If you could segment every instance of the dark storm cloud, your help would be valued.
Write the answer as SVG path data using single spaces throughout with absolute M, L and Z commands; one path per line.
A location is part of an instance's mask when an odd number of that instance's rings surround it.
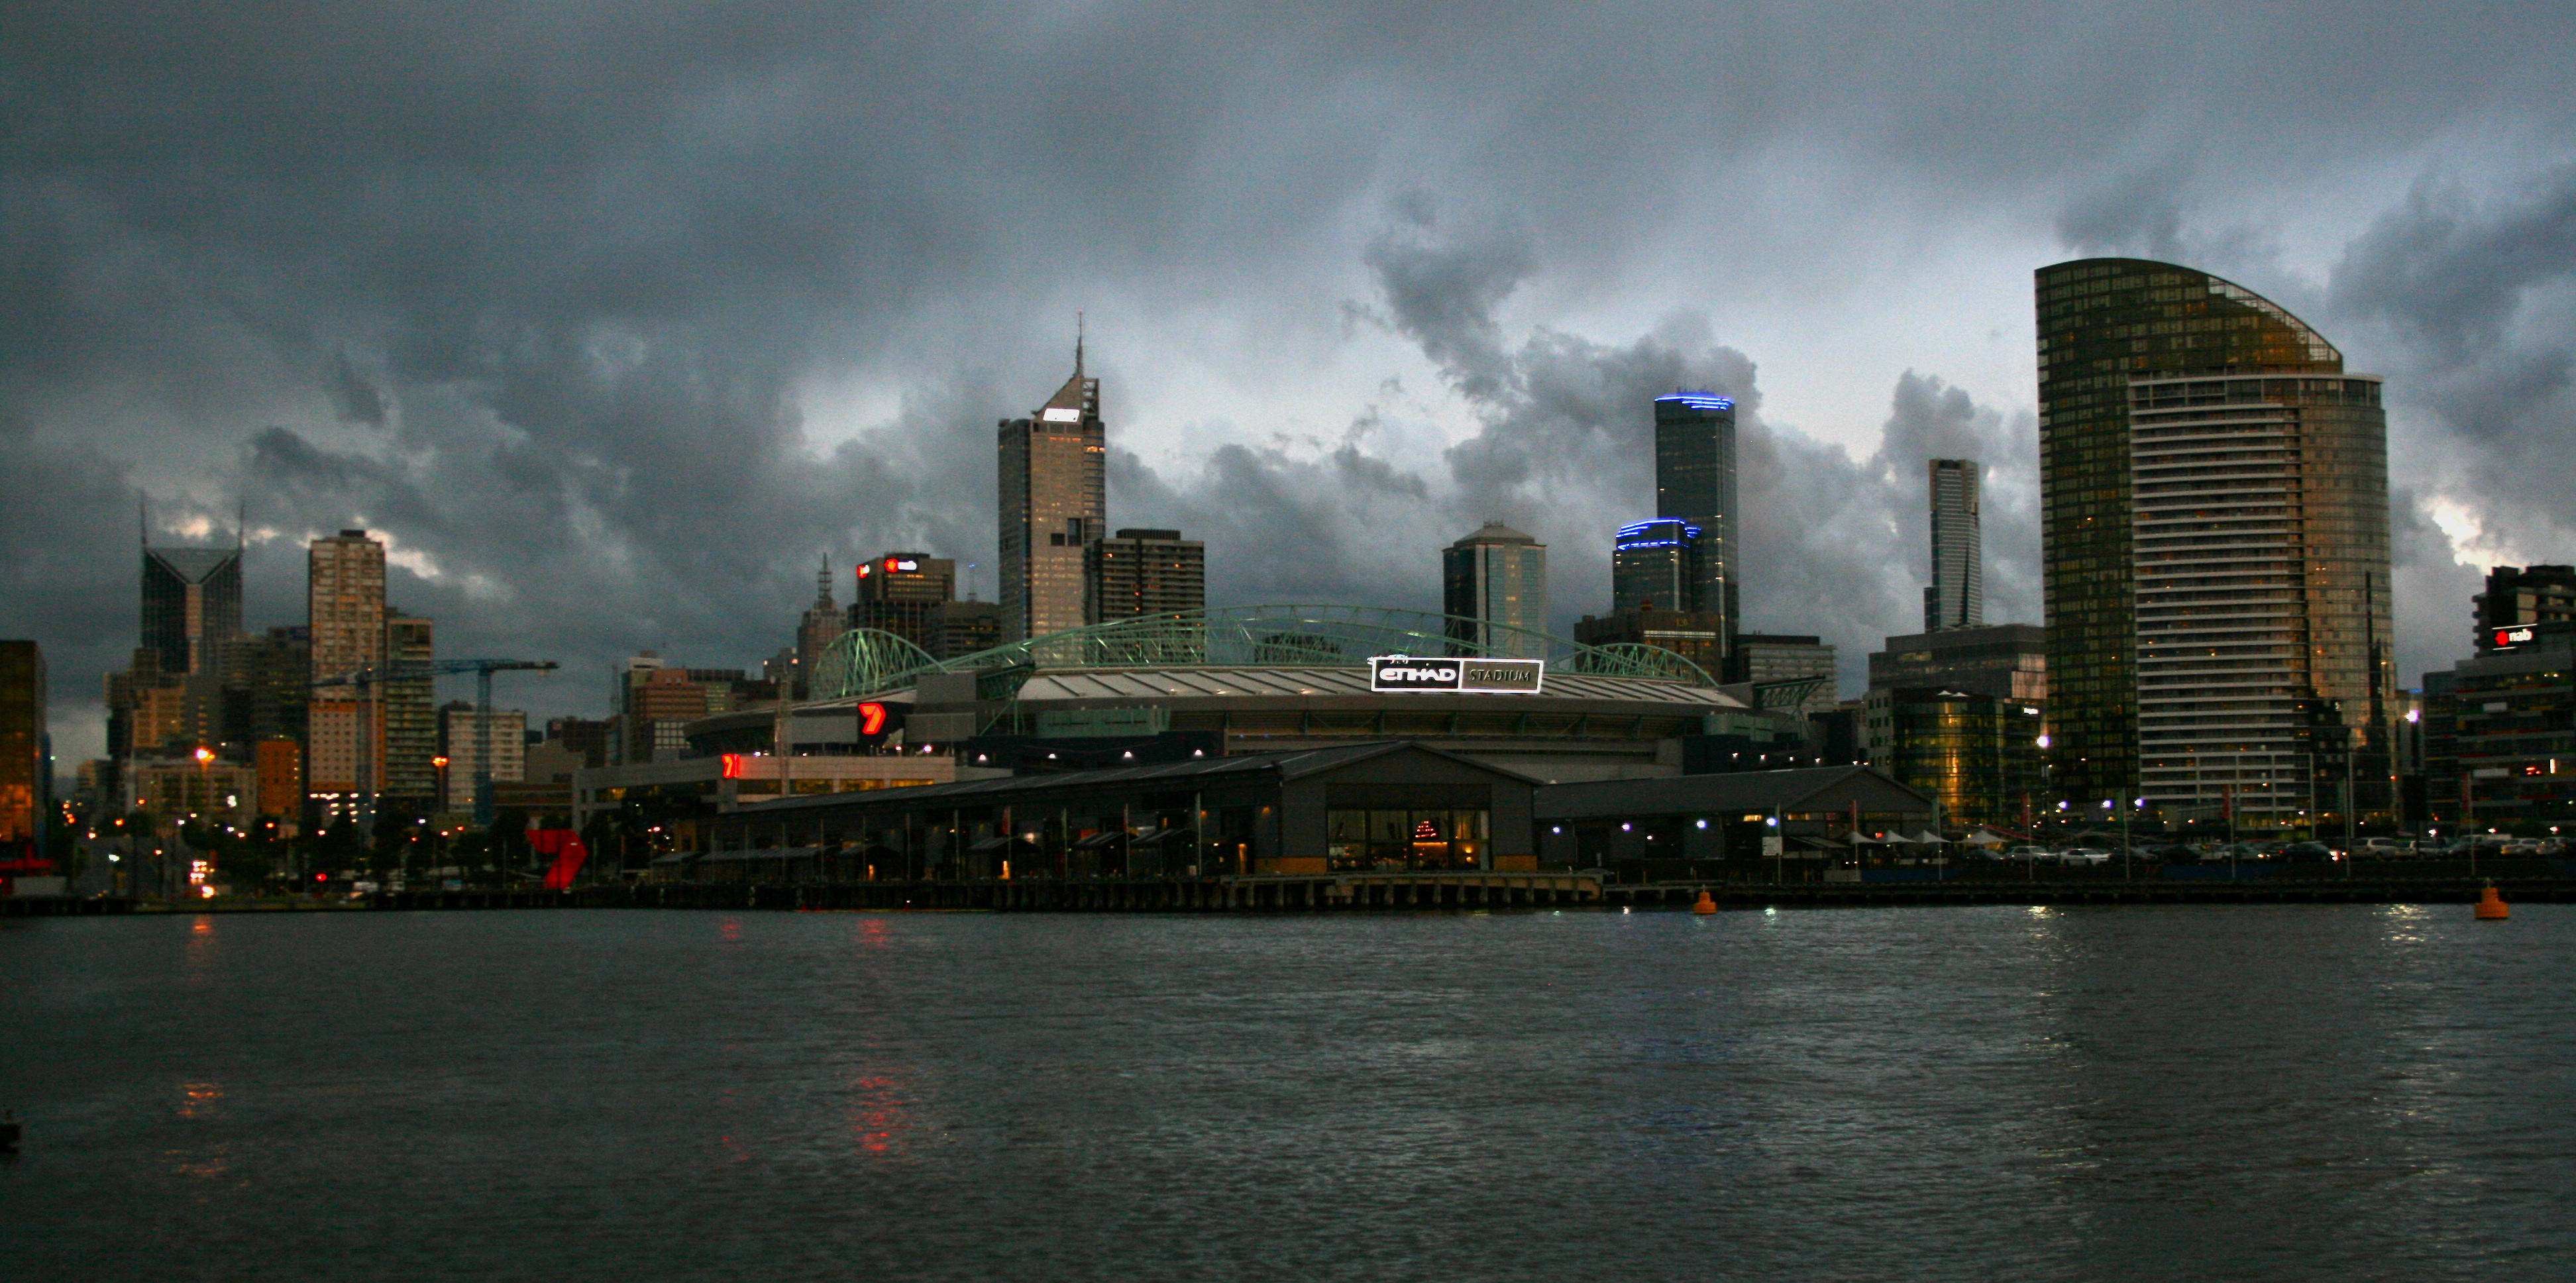
M 1606 533 L 1649 503 L 1636 399 L 1679 382 L 1733 390 L 1766 473 L 1747 548 L 1837 594 L 1834 621 L 1807 624 L 1752 572 L 1756 622 L 1839 632 L 1904 622 L 1916 446 L 1885 445 L 1865 460 L 1763 420 L 1752 349 L 1725 315 L 1635 266 L 1647 248 L 1685 241 L 1740 275 L 1732 307 L 1783 309 L 1978 212 L 2064 210 L 2070 240 L 2193 240 L 2211 193 L 2429 147 L 2467 118 L 2564 138 L 2573 14 L 2562 5 L 2442 15 L 2391 5 L 2100 7 L 1315 6 L 1233 11 L 1141 6 L 704 5 L 660 4 L 13 5 L 0 18 L 0 487 L 37 500 L 0 523 L 0 630 L 45 638 L 61 689 L 85 693 L 131 643 L 133 500 L 146 491 L 171 534 L 225 529 L 236 496 L 251 507 L 253 623 L 300 618 L 301 538 L 363 521 L 396 542 L 398 605 L 439 617 L 443 651 L 554 656 L 587 672 L 644 645 L 702 662 L 751 663 L 783 641 L 815 559 L 910 544 L 990 564 L 991 427 L 1062 380 L 1061 317 L 1110 294 L 1140 340 L 1102 363 L 1162 375 L 1193 359 L 1297 376 L 1273 334 L 1303 335 L 1311 358 L 1344 296 L 1415 345 L 1467 407 L 1464 423 L 1426 398 L 1357 396 L 1317 418 L 1356 427 L 1348 439 L 1191 446 L 1157 471 L 1122 457 L 1118 522 L 1166 508 L 1233 549 L 1212 570 L 1236 599 L 1428 593 L 1386 566 L 1501 516 L 1557 545 L 1560 617 L 1603 600 Z M 2457 413 L 2488 423 L 2551 406 L 2554 348 L 2523 336 L 2485 370 L 2462 369 Z M 1594 280 L 1673 318 L 1621 343 L 1541 312 Z M 1808 228 L 1766 203 L 1840 172 L 1893 204 Z M 1890 424 L 1982 423 L 1972 442 L 2004 449 L 1991 410 L 1959 411 L 1927 378 L 1896 389 Z M 2390 258 L 2507 253 L 2512 230 L 2450 237 L 2419 217 L 2383 237 Z M 550 710 L 596 709 L 596 683 L 567 677 Z M 1779 410 L 1820 439 L 1863 440 L 1866 429 Z M 1212 354 L 1181 341 L 1230 326 L 1258 338 Z M 1178 435 L 1177 423 L 1119 422 L 1125 445 Z M 2471 402 L 2486 375 L 2511 404 Z M 2545 249 L 2546 215 L 2514 224 Z

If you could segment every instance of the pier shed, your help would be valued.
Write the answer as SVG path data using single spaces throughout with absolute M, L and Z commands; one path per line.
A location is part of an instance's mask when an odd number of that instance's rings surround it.
M 698 858 L 656 869 L 657 875 L 689 878 L 785 874 L 796 880 L 879 880 L 891 878 L 1190 877 L 1416 871 L 1535 870 L 1531 777 L 1418 743 L 1397 741 L 1203 759 L 1115 769 L 983 779 L 908 788 L 795 797 L 754 805 L 704 821 Z
M 1533 802 L 1540 856 L 1547 865 L 1605 866 L 1624 861 L 1709 862 L 1782 858 L 1815 860 L 1849 853 L 1856 836 L 1867 843 L 1917 835 L 1939 826 L 1938 801 L 1868 766 L 1837 766 L 1562 784 L 1539 788 Z M 1781 841 L 1776 851 L 1764 844 L 1774 836 Z

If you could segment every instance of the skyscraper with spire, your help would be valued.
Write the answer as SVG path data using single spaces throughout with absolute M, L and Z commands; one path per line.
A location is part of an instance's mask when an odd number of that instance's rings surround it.
M 813 697 L 812 683 L 822 654 L 847 628 L 845 616 L 835 602 L 831 585 L 832 571 L 827 553 L 817 571 L 817 598 L 802 616 L 797 630 L 795 692 L 781 691 L 781 697 Z
M 158 652 L 161 673 L 178 676 L 212 675 L 224 644 L 242 634 L 242 549 L 239 531 L 232 547 L 152 547 L 146 521 L 140 580 L 140 645 Z
M 1073 374 L 1052 397 L 1026 418 L 1001 420 L 998 427 L 999 589 L 1004 643 L 1082 627 L 1086 621 L 1086 548 L 1105 534 L 1105 428 L 1101 418 L 1099 380 L 1085 376 L 1083 343 L 1078 333 Z
M 1932 576 L 1924 597 L 1926 633 L 1983 627 L 1980 467 L 1973 459 L 1935 459 L 1927 462 Z

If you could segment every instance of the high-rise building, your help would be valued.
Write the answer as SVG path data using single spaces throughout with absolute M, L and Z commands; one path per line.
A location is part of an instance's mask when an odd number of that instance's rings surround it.
M 2392 694 L 2387 478 L 2379 379 L 2345 374 L 2341 353 L 2293 314 L 2246 289 L 2195 269 L 2139 260 L 2094 258 L 2037 270 L 2043 524 L 2053 792 L 2084 802 L 2144 796 L 2150 805 L 2201 811 L 2229 803 L 2251 822 L 2287 822 L 2315 805 L 2317 781 L 2346 774 L 2338 753 L 2363 752 L 2359 779 L 2385 779 L 2386 709 Z
M 0 640 L 0 863 L 51 858 L 44 848 L 45 819 L 52 802 L 52 768 L 47 715 L 47 673 L 40 646 L 33 639 Z
M 342 530 L 336 536 L 313 539 L 308 553 L 308 638 L 312 681 L 345 680 L 362 670 L 383 666 L 386 657 L 385 546 L 361 530 Z M 362 790 L 376 792 L 376 770 L 382 745 L 376 702 L 354 684 L 314 685 L 307 711 L 307 791 L 331 815 L 342 814 Z
M 185 676 L 218 672 L 221 646 L 242 634 L 242 581 L 240 548 L 153 547 L 143 549 L 140 582 L 141 645 L 158 651 L 162 673 Z
M 1729 650 L 1740 619 L 1736 415 L 1732 398 L 1682 391 L 1655 399 L 1657 517 L 1677 519 L 1696 529 L 1697 588 L 1689 604 L 1671 603 L 1670 607 L 1718 616 L 1723 620 L 1721 650 Z
M 1983 626 L 1980 470 L 1975 460 L 1934 458 L 1928 462 L 1932 579 L 1925 591 L 1925 633 Z
M 1054 396 L 1028 417 L 1001 421 L 998 428 L 1000 602 L 1004 641 L 1011 642 L 1077 628 L 1085 624 L 1085 549 L 1105 532 L 1105 427 L 1100 415 L 1100 381 L 1084 375 L 1082 349 L 1078 341 L 1074 373 Z
M 1614 538 L 1613 563 L 1613 612 L 1621 613 L 1645 610 L 1695 612 L 1699 598 L 1699 528 L 1681 519 L 1667 517 L 1621 527 Z
M 1096 541 L 1087 552 L 1088 621 L 1094 623 L 1149 616 L 1179 616 L 1205 608 L 1204 543 L 1183 539 L 1178 529 L 1122 528 L 1112 538 Z
M 261 816 L 292 820 L 301 815 L 303 796 L 302 746 L 297 740 L 285 738 L 259 739 L 253 746 L 252 763 L 257 783 L 257 811 Z
M 2046 632 L 2032 624 L 2001 624 L 1969 629 L 1953 629 L 1886 638 L 1884 649 L 1867 657 L 1870 690 L 1916 687 L 1934 687 L 2027 704 L 2042 704 L 2048 697 Z
M 310 632 L 306 626 L 269 627 L 262 635 L 237 638 L 221 648 L 222 660 L 225 740 L 251 743 L 280 738 L 301 742 L 307 733 L 305 711 L 312 689 Z
M 1725 669 L 1728 683 L 1753 686 L 1757 707 L 1792 709 L 1806 716 L 1832 709 L 1838 702 L 1836 648 L 1815 636 L 1793 635 L 1737 634 Z M 1795 684 L 1796 698 L 1784 702 L 1765 697 L 1765 688 L 1783 688 Z
M 456 813 L 470 813 L 476 809 L 476 776 L 481 764 L 484 736 L 475 704 L 458 699 L 440 707 L 442 755 L 448 759 L 441 809 Z M 526 713 L 519 710 L 493 709 L 489 715 L 489 742 L 491 749 L 491 780 L 497 783 L 523 783 L 526 748 Z
M 2526 567 L 2492 567 L 2487 577 L 2485 591 L 2474 597 L 2476 624 L 2481 648 L 2494 646 L 2493 634 L 2522 626 L 2576 621 L 2576 567 L 2561 565 L 2535 565 Z
M 831 573 L 827 557 L 817 576 L 817 597 L 799 620 L 793 673 L 771 679 L 780 683 L 784 698 L 809 698 L 809 688 L 823 652 L 847 629 L 845 616 L 834 600 L 830 583 Z
M 1547 582 L 1544 545 L 1522 532 L 1492 521 L 1449 546 L 1443 554 L 1444 612 L 1452 618 L 1447 627 L 1457 653 L 1495 657 L 1546 658 L 1542 640 L 1547 628 Z
M 937 630 L 933 622 L 940 606 L 956 598 L 956 564 L 953 559 L 937 558 L 918 552 L 889 551 L 861 563 L 857 569 L 856 592 L 848 617 L 848 627 L 872 629 L 895 634 L 936 655 Z
M 438 791 L 434 759 L 438 754 L 439 724 L 435 701 L 435 681 L 426 669 L 435 659 L 433 620 L 388 611 L 386 644 L 389 668 L 399 675 L 375 682 L 382 736 L 382 755 L 375 791 L 425 807 L 435 805 Z
M 1864 752 L 1869 764 L 1939 801 L 1946 824 L 2029 826 L 2043 785 L 2040 706 L 1937 686 L 1925 687 L 1874 687 L 1863 700 Z

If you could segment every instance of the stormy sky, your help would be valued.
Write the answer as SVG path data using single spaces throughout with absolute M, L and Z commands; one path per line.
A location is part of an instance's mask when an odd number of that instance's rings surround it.
M 395 606 L 437 619 L 441 654 L 557 658 L 565 670 L 505 688 L 535 713 L 601 713 L 612 659 L 648 647 L 698 666 L 753 666 L 784 643 L 826 557 L 843 601 L 856 557 L 910 547 L 977 563 L 975 589 L 993 595 L 993 421 L 1028 411 L 1065 378 L 1080 310 L 1112 431 L 1111 524 L 1177 526 L 1208 543 L 1211 603 L 1348 602 L 1437 607 L 1437 547 L 1494 517 L 1549 543 L 1556 624 L 1606 609 L 1609 532 L 1652 512 L 1647 398 L 1679 385 L 1733 393 L 1744 413 L 1745 603 L 1753 628 L 1823 634 L 1842 648 L 1848 687 L 1882 636 L 1919 627 L 1924 457 L 1963 454 L 1986 462 L 1989 618 L 2038 618 L 2031 270 L 2082 254 L 2162 257 L 2222 274 L 2297 311 L 2387 385 L 2404 681 L 2467 652 L 2469 598 L 2485 565 L 2575 560 L 2576 8 L 2561 4 L 1242 5 L 376 4 L 324 5 L 10 4 L 0 28 L 0 635 L 38 637 L 52 662 L 58 757 L 99 752 L 99 677 L 135 644 L 135 504 L 148 497 L 158 540 L 229 539 L 235 503 L 248 506 L 251 625 L 302 622 L 303 542 L 348 525 L 390 540 Z

